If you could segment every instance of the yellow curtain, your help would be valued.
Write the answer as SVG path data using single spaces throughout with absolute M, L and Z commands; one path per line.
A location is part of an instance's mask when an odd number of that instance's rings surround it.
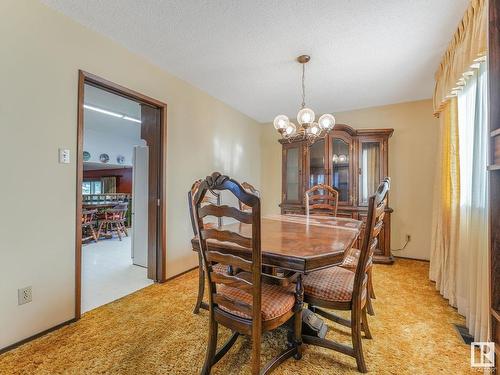
M 488 16 L 487 12 L 488 4 L 488 0 L 471 0 L 470 4 L 442 59 L 440 66 L 435 74 L 434 106 L 434 110 L 436 117 L 444 109 L 447 100 L 450 96 L 455 95 L 457 90 L 465 84 L 464 77 L 464 72 L 466 75 L 475 60 L 486 55 L 487 49 L 487 30 Z
M 457 256 L 456 252 L 459 226 L 460 204 L 460 180 L 459 157 L 458 116 L 457 97 L 452 97 L 443 107 L 440 118 L 440 133 L 441 162 L 436 169 L 436 174 L 433 207 L 433 229 L 431 246 L 430 267 L 430 279 L 436 282 L 436 287 L 445 298 L 449 299 L 451 305 L 456 306 L 456 268 Z

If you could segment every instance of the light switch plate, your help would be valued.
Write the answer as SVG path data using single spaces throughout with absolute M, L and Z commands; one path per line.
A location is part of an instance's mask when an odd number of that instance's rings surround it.
M 64 149 L 60 148 L 59 151 L 59 163 L 65 164 L 69 164 L 70 162 L 70 150 L 68 149 Z

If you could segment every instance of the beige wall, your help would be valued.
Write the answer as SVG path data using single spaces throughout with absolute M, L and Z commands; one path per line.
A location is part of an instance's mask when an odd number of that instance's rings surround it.
M 216 170 L 260 184 L 260 125 L 212 97 L 163 71 L 111 41 L 32 0 L 1 0 L 0 5 L 0 43 L 2 51 L 0 61 L 0 169 L 1 177 L 0 206 L 2 210 L 0 217 L 0 348 L 4 347 L 74 317 L 74 261 L 76 168 L 75 161 L 76 141 L 77 79 L 80 68 L 142 93 L 168 103 L 168 162 L 167 272 L 170 277 L 197 264 L 190 248 L 191 229 L 186 204 L 186 193 L 193 180 Z M 33 303 L 17 306 L 17 288 L 33 286 Z M 69 148 L 72 153 L 72 164 L 64 165 L 57 163 L 59 147 Z
M 392 218 L 392 231 L 391 236 L 392 248 L 398 248 L 403 245 L 406 234 L 411 234 L 411 241 L 404 251 L 394 252 L 394 255 L 422 259 L 429 259 L 430 249 L 432 213 L 432 198 L 435 164 L 438 160 L 437 150 L 438 120 L 434 118 L 431 99 L 420 101 L 335 113 L 337 123 L 343 123 L 356 128 L 394 128 L 394 133 L 389 142 L 389 173 L 392 179 L 390 198 L 390 204 L 394 211 Z M 262 149 L 261 160 L 261 176 L 264 214 L 279 212 L 281 188 L 281 146 L 277 141 L 279 137 L 271 124 L 266 124 L 261 131 L 261 145 Z

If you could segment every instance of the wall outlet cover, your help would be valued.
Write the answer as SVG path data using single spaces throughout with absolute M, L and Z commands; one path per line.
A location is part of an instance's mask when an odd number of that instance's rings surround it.
M 28 303 L 32 301 L 32 287 L 30 286 L 24 288 L 18 289 L 18 305 L 20 305 Z

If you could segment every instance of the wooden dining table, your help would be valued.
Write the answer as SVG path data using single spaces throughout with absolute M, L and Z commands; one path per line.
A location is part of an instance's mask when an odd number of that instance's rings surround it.
M 345 252 L 350 249 L 360 234 L 362 222 L 354 219 L 325 216 L 289 215 L 269 215 L 261 218 L 261 235 L 262 265 L 305 274 L 342 263 Z M 240 256 L 247 259 L 251 259 L 251 253 L 235 244 L 213 240 L 208 240 L 208 249 Z M 240 223 L 229 223 L 224 225 L 220 229 L 235 232 L 247 237 L 251 237 L 251 225 Z M 199 243 L 197 238 L 192 239 L 193 250 L 199 251 Z

